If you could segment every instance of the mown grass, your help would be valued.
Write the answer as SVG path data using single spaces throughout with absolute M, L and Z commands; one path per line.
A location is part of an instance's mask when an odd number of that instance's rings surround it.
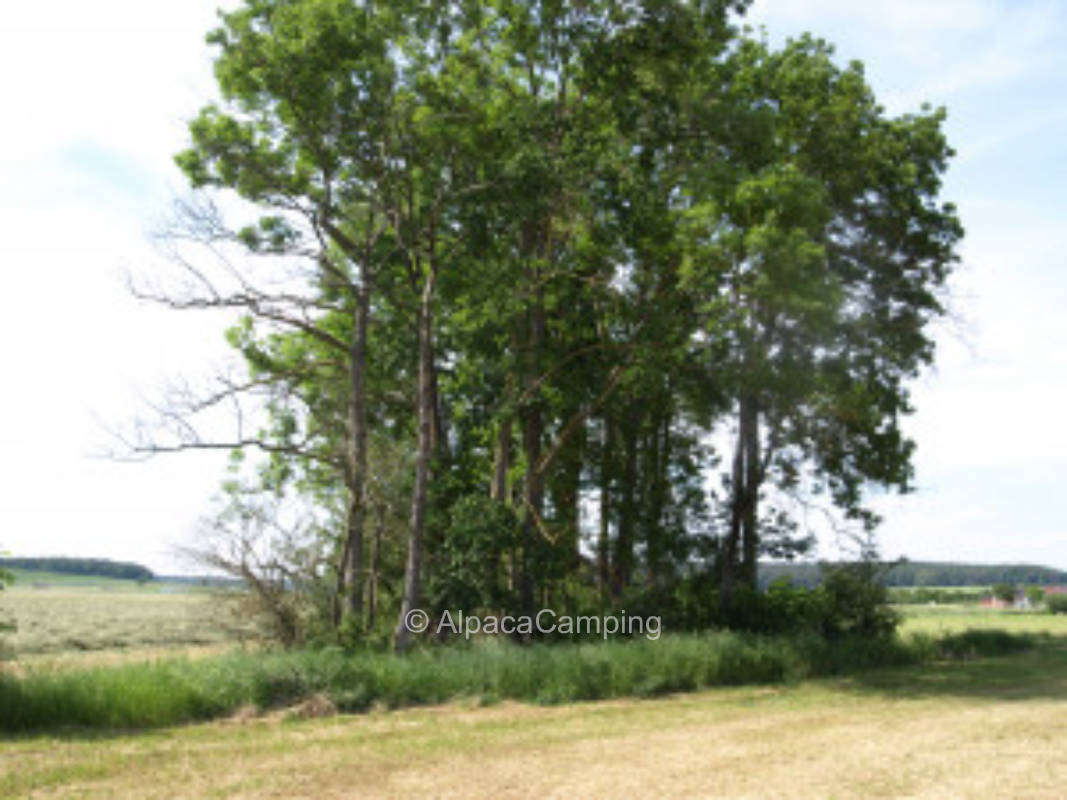
M 65 654 L 168 646 L 181 647 L 225 644 L 233 641 L 233 634 L 219 625 L 219 606 L 216 597 L 209 592 L 184 590 L 162 591 L 159 586 L 141 587 L 130 581 L 95 579 L 96 583 L 81 585 L 65 585 L 36 588 L 28 583 L 18 584 L 0 593 L 0 612 L 16 621 L 17 630 L 4 636 L 5 643 L 20 659 L 29 656 L 57 656 Z
M 482 703 L 511 699 L 547 704 L 625 697 L 643 697 L 720 686 L 784 683 L 812 676 L 845 674 L 873 667 L 915 664 L 947 657 L 967 657 L 1013 652 L 1033 645 L 1032 635 L 972 630 L 940 637 L 921 635 L 886 641 L 845 640 L 833 642 L 807 637 L 760 637 L 723 632 L 595 643 L 518 646 L 502 641 L 484 641 L 468 647 L 434 647 L 403 656 L 381 653 L 348 654 L 340 650 L 232 654 L 197 660 L 180 659 L 77 670 L 33 670 L 21 676 L 0 676 L 0 730 L 11 732 L 70 726 L 117 729 L 146 728 L 220 717 L 246 705 L 266 709 L 287 705 L 317 694 L 325 694 L 340 711 L 363 711 L 375 705 L 396 708 L 473 698 Z

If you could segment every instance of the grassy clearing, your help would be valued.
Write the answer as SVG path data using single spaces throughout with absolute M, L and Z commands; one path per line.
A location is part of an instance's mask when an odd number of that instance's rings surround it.
M 130 735 L 53 734 L 12 739 L 0 749 L 0 797 L 169 798 L 233 797 L 256 798 L 428 797 L 482 798 L 663 796 L 682 797 L 988 798 L 991 792 L 1004 797 L 1061 798 L 1067 777 L 1061 746 L 1067 733 L 1067 644 L 1058 640 L 1010 657 L 871 671 L 855 676 L 795 684 L 725 689 L 646 700 L 624 700 L 548 707 L 502 703 L 488 709 L 469 704 L 303 720 L 274 717 L 224 721 Z

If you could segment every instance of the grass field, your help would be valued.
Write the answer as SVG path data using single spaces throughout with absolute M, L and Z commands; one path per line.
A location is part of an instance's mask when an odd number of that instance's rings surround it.
M 928 636 L 977 629 L 1049 634 L 1035 649 L 1007 656 L 949 661 L 783 685 L 718 689 L 642 700 L 624 699 L 550 706 L 505 702 L 480 708 L 477 698 L 435 707 L 332 715 L 327 702 L 261 713 L 243 709 L 220 721 L 135 732 L 73 729 L 0 738 L 0 798 L 401 797 L 479 798 L 664 796 L 753 798 L 776 797 L 882 798 L 1063 797 L 1067 774 L 1062 748 L 1067 736 L 1067 616 L 965 608 L 905 607 L 904 636 Z M 163 593 L 137 588 L 56 586 L 39 590 L 25 584 L 0 596 L 0 606 L 36 623 L 18 634 L 32 648 L 17 662 L 33 672 L 226 648 L 227 640 L 202 641 L 215 608 L 210 596 L 197 592 Z M 72 639 L 101 649 L 69 650 Z
M 999 629 L 1019 633 L 1044 633 L 1067 636 L 1067 614 L 1052 614 L 1041 611 L 1019 611 L 1011 609 L 990 609 L 972 606 L 897 606 L 904 613 L 904 622 L 900 629 L 902 634 L 919 633 L 936 634 L 956 632 L 967 629 Z
M 1067 648 L 1059 639 L 1054 644 L 1015 656 L 873 672 L 858 678 L 762 688 L 724 689 L 643 701 L 625 700 L 551 707 L 504 704 L 485 709 L 456 704 L 437 708 L 295 721 L 280 714 L 126 735 L 49 735 L 14 739 L 0 748 L 0 797 L 165 798 L 235 797 L 250 798 L 434 797 L 477 798 L 573 797 L 862 798 L 899 797 L 938 798 L 1061 798 L 1067 775 L 1061 747 L 1067 732 Z
M 171 652 L 194 652 L 200 649 L 215 650 L 233 641 L 232 632 L 219 623 L 226 619 L 220 612 L 218 598 L 210 592 L 177 584 L 145 584 L 104 578 L 88 579 L 77 576 L 54 576 L 48 573 L 26 573 L 12 586 L 0 591 L 0 612 L 18 622 L 17 631 L 4 637 L 21 663 L 46 661 L 70 664 L 89 664 L 118 660 L 125 654 L 135 657 Z

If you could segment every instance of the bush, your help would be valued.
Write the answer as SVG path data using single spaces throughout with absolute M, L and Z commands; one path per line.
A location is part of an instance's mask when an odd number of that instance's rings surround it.
M 711 573 L 704 573 L 685 579 L 661 607 L 665 608 L 664 626 L 672 630 L 698 630 L 715 627 L 762 634 L 812 634 L 834 638 L 847 637 L 887 638 L 893 635 L 899 622 L 899 614 L 889 606 L 888 590 L 878 580 L 878 566 L 869 561 L 855 564 L 825 566 L 823 584 L 812 589 L 793 585 L 788 577 L 775 580 L 764 593 L 745 587 L 736 588 L 728 608 L 721 605 Z M 654 613 L 659 613 L 654 603 L 646 603 Z
M 1030 634 L 1015 634 L 1001 630 L 990 630 L 970 629 L 960 633 L 946 635 L 940 638 L 937 643 L 938 655 L 947 658 L 972 658 L 982 656 L 1008 655 L 1032 648 L 1036 638 Z
M 1005 603 L 1012 603 L 1016 600 L 1017 590 L 1013 584 L 1006 583 L 997 583 L 992 588 L 992 592 L 995 598 Z
M 1046 596 L 1045 600 L 1046 606 L 1049 612 L 1054 614 L 1063 613 L 1067 613 L 1067 595 L 1061 594 L 1051 594 Z
M 899 614 L 889 606 L 887 589 L 878 579 L 878 565 L 868 560 L 857 563 L 823 567 L 824 580 L 819 588 L 825 596 L 825 615 L 823 619 L 823 633 L 828 636 L 852 636 L 876 638 L 884 638 L 892 635 L 900 621 Z

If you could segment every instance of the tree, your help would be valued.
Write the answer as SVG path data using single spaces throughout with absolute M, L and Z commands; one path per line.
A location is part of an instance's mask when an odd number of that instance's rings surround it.
M 1018 589 L 1014 584 L 1008 583 L 997 583 L 992 588 L 992 592 L 994 597 L 1001 602 L 1010 604 L 1015 602 L 1018 594 Z
M 361 6 L 330 0 L 297 3 L 267 0 L 221 15 L 222 25 L 207 37 L 219 50 L 215 71 L 226 107 L 207 106 L 191 124 L 192 146 L 176 159 L 194 186 L 228 189 L 268 212 L 253 225 L 234 233 L 219 228 L 221 237 L 241 244 L 252 253 L 302 258 L 318 265 L 300 293 L 255 290 L 253 282 L 242 279 L 238 290 L 224 295 L 208 284 L 206 293 L 180 302 L 181 307 L 224 307 L 244 309 L 250 317 L 294 330 L 330 351 L 295 372 L 281 359 L 263 359 L 256 365 L 271 386 L 282 386 L 285 398 L 312 379 L 344 375 L 342 399 L 345 424 L 342 452 L 322 453 L 321 448 L 284 448 L 289 455 L 337 465 L 347 491 L 346 533 L 336 592 L 346 597 L 345 612 L 363 624 L 364 525 L 367 460 L 367 339 L 375 283 L 384 258 L 381 241 L 389 224 L 382 206 L 381 180 L 394 154 L 382 151 L 398 72 L 391 44 L 401 32 L 402 17 L 376 5 Z M 314 433 L 321 435 L 329 428 L 320 424 Z M 305 343 L 303 355 L 313 352 L 309 342 Z
M 709 341 L 727 343 L 720 374 L 734 396 L 736 431 L 721 561 L 723 593 L 728 599 L 736 579 L 753 588 L 760 545 L 758 500 L 768 479 L 782 492 L 825 491 L 846 516 L 872 528 L 877 519 L 862 507 L 861 487 L 869 481 L 908 490 L 913 444 L 900 432 L 900 418 L 910 411 L 906 381 L 934 357 L 930 323 L 945 311 L 939 298 L 962 232 L 953 206 L 937 202 L 941 176 L 951 152 L 940 130 L 943 109 L 887 120 L 866 84 L 858 62 L 842 70 L 833 64 L 829 45 L 806 36 L 775 53 L 758 41 L 742 42 L 725 67 L 733 78 L 727 97 L 733 131 L 727 131 L 728 157 L 709 164 L 694 182 L 694 201 L 687 220 L 694 244 L 690 284 L 704 297 Z

